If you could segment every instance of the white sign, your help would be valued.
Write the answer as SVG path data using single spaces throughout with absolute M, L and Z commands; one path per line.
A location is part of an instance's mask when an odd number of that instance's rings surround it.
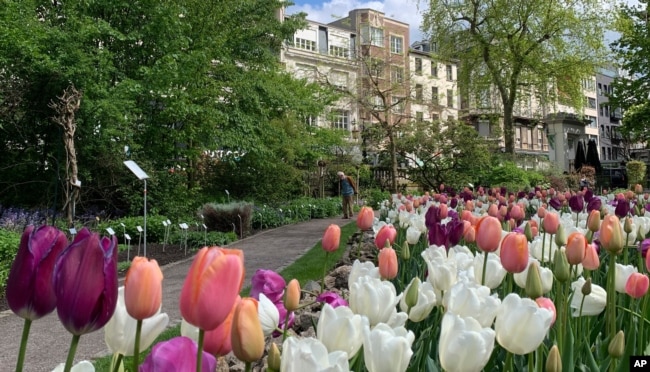
M 130 235 L 129 234 L 125 234 L 124 236 L 126 240 L 130 241 L 131 239 Z
M 207 226 L 204 224 L 202 224 L 202 227 L 207 230 Z
M 168 224 L 167 221 L 163 221 L 162 223 L 164 227 L 165 225 L 165 227 L 169 225 Z
M 179 224 L 180 228 L 184 229 L 188 229 L 188 225 L 185 223 L 181 223 L 183 224 Z
M 113 229 L 109 227 L 107 229 L 106 227 L 106 231 L 111 235 L 114 235 L 115 233 Z
M 136 228 L 138 232 L 143 232 L 143 230 L 141 226 L 137 226 Z
M 69 231 L 71 235 L 75 235 L 77 234 L 77 230 L 74 228 L 70 228 Z
M 166 221 L 168 225 L 171 225 L 171 222 L 168 218 Z

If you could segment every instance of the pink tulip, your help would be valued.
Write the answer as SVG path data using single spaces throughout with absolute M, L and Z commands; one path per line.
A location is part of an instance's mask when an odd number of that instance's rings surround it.
M 649 287 L 650 281 L 647 275 L 639 273 L 632 273 L 628 279 L 625 286 L 625 290 L 627 294 L 636 299 L 643 297 L 647 292 Z
M 367 206 L 362 206 L 358 214 L 356 222 L 357 226 L 360 230 L 368 230 L 373 226 L 375 215 L 374 217 L 374 212 L 372 208 Z M 338 243 L 337 246 L 338 249 Z
M 624 247 L 623 242 L 623 232 L 618 217 L 614 215 L 606 215 L 603 220 L 600 227 L 600 242 L 602 247 L 609 252 L 616 255 L 621 253 Z
M 461 220 L 466 221 L 471 221 L 472 217 L 473 217 L 473 213 L 469 210 L 466 209 L 461 212 Z
M 549 234 L 554 234 L 556 233 L 559 226 L 559 215 L 556 213 L 552 212 L 548 212 L 545 216 L 542 223 L 545 232 Z
M 523 209 L 518 205 L 514 205 L 510 211 L 510 216 L 517 221 L 520 221 L 524 219 L 525 217 L 525 213 Z
M 598 269 L 600 263 L 598 253 L 594 245 L 595 244 L 587 244 L 585 251 L 585 256 L 582 262 L 584 269 L 590 270 L 594 270 Z
M 587 245 L 587 241 L 585 237 L 582 233 L 577 232 L 573 232 L 568 236 L 566 246 L 566 255 L 568 263 L 572 265 L 576 265 L 582 263 L 585 258 Z
M 547 212 L 545 207 L 544 206 L 540 206 L 537 210 L 537 216 L 542 219 L 544 218 Z
M 225 321 L 238 297 L 243 283 L 244 273 L 243 257 L 218 247 L 204 247 L 198 251 L 190 268 L 182 288 L 180 298 L 180 308 L 182 317 L 189 323 L 205 331 L 213 330 Z
M 397 276 L 398 270 L 397 256 L 395 251 L 392 247 L 387 247 L 380 250 L 378 257 L 378 263 L 380 276 L 385 279 L 391 280 Z
M 540 308 L 544 308 L 551 311 L 553 313 L 553 317 L 551 322 L 551 326 L 553 325 L 556 319 L 556 308 L 552 300 L 548 298 L 544 297 L 540 297 L 536 299 L 535 300 L 535 301 Z
M 139 369 L 140 372 L 165 372 L 188 371 L 196 371 L 198 346 L 195 341 L 187 337 L 180 336 L 156 344 Z M 216 358 L 203 350 L 201 371 L 207 372 L 216 370 L 217 364 Z
M 339 226 L 335 224 L 330 224 L 326 229 L 323 236 L 321 243 L 323 250 L 327 252 L 334 252 L 338 250 L 340 243 L 341 230 Z
M 226 319 L 216 328 L 204 333 L 204 351 L 205 351 L 215 356 L 224 356 L 228 354 L 232 351 L 231 333 L 234 311 L 241 298 L 238 296 L 234 305 Z
M 502 265 L 505 270 L 511 273 L 519 273 L 524 271 L 528 264 L 529 255 L 528 242 L 525 235 L 520 233 L 512 232 L 506 235 L 501 245 L 500 256 Z
M 490 216 L 485 216 L 480 219 L 476 227 L 476 242 L 479 248 L 480 249 L 485 252 L 494 252 L 499 248 L 499 244 L 501 240 L 501 234 L 502 230 L 500 222 L 496 217 Z
M 441 203 L 439 206 L 439 210 L 441 220 L 442 219 L 447 218 L 448 214 L 448 209 L 447 204 Z
M 124 297 L 127 313 L 136 320 L 142 320 L 153 316 L 159 311 L 162 301 L 162 286 L 163 274 L 156 260 L 150 260 L 145 257 L 135 256 L 127 272 L 125 280 Z
M 497 205 L 495 204 L 491 204 L 488 208 L 487 213 L 489 216 L 496 217 L 499 215 L 499 209 Z
M 476 231 L 474 227 L 467 221 L 465 221 L 465 226 L 466 224 L 463 234 L 463 239 L 464 239 L 466 243 L 474 243 L 476 240 Z M 469 225 L 469 227 L 466 226 Z
M 391 246 L 396 238 L 397 232 L 394 226 L 389 224 L 381 227 L 381 228 L 377 233 L 375 239 L 375 245 L 379 250 L 385 247 L 387 240 Z

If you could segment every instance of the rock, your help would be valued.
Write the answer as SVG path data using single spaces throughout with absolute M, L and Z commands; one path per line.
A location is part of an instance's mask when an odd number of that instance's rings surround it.
M 320 292 L 321 288 L 320 283 L 316 282 L 317 281 L 309 280 L 302 288 L 303 290 L 308 292 L 312 292 L 317 293 L 315 292 Z

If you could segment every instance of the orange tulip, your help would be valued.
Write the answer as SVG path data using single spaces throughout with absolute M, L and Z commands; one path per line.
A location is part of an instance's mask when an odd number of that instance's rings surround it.
M 182 288 L 180 298 L 180 308 L 182 317 L 189 323 L 205 331 L 213 330 L 225 321 L 239 295 L 244 275 L 244 267 L 242 256 L 232 250 L 227 250 L 217 247 L 204 247 L 198 251 L 192 263 Z
M 496 217 L 499 215 L 499 209 L 497 205 L 495 204 L 491 204 L 488 208 L 487 212 L 489 216 Z
M 547 212 L 545 207 L 544 206 L 540 206 L 537 211 L 537 215 L 538 217 L 543 219 L 545 216 Z
M 321 244 L 323 249 L 327 252 L 334 252 L 339 249 L 340 241 L 341 231 L 339 226 L 335 224 L 330 224 L 326 229 L 323 236 Z
M 387 247 L 380 250 L 378 257 L 379 272 L 382 278 L 390 280 L 396 277 L 398 272 L 398 268 L 397 257 L 395 250 L 391 247 Z
M 461 212 L 461 220 L 466 221 L 471 221 L 473 214 L 470 210 L 466 209 Z
M 288 284 L 286 290 L 284 302 L 284 306 L 286 310 L 290 312 L 298 309 L 301 295 L 301 291 L 300 284 L 297 279 L 292 279 Z
M 547 212 L 543 220 L 542 224 L 545 232 L 549 234 L 554 234 L 557 232 L 559 224 L 559 216 L 557 213 L 551 212 Z
M 585 256 L 582 262 L 583 267 L 588 270 L 594 270 L 598 269 L 600 263 L 598 254 L 596 249 L 593 244 L 587 244 L 585 251 Z
M 135 256 L 126 275 L 124 292 L 126 309 L 129 315 L 137 320 L 142 320 L 150 317 L 156 314 L 161 307 L 162 297 L 162 286 L 163 274 L 156 260 L 149 260 L 145 257 Z
M 393 244 L 395 240 L 397 235 L 397 231 L 393 225 L 383 225 L 377 233 L 375 237 L 375 244 L 378 249 L 383 249 L 387 241 L 389 242 L 389 246 Z
M 448 214 L 448 208 L 447 204 L 441 203 L 439 206 L 439 210 L 440 218 L 442 219 L 447 218 Z
M 363 206 L 358 213 L 356 222 L 357 226 L 360 230 L 368 230 L 372 227 L 374 220 L 374 212 L 372 208 L 367 206 Z
M 619 218 L 614 215 L 607 215 L 603 220 L 600 227 L 600 242 L 602 247 L 609 252 L 616 255 L 620 254 L 623 250 L 623 234 Z
M 592 210 L 589 214 L 587 221 L 587 226 L 590 231 L 595 232 L 599 230 L 600 226 L 600 219 L 601 215 L 599 210 Z
M 239 360 L 250 363 L 259 360 L 264 353 L 265 340 L 261 324 L 258 315 L 258 301 L 252 298 L 243 298 L 237 305 L 235 309 L 231 333 L 232 350 L 234 354 Z
M 512 232 L 506 235 L 501 245 L 500 256 L 502 265 L 505 270 L 511 273 L 519 273 L 524 271 L 528 264 L 529 255 L 528 242 L 525 235 L 520 233 Z
M 464 239 L 466 243 L 474 243 L 476 240 L 476 231 L 474 227 L 468 221 L 464 221 L 464 226 L 465 224 L 463 235 L 463 239 Z
M 499 248 L 499 244 L 501 240 L 501 234 L 502 230 L 500 222 L 496 217 L 490 216 L 485 216 L 480 219 L 476 227 L 476 242 L 479 248 L 480 249 L 485 252 L 494 252 Z
M 566 251 L 567 261 L 572 265 L 576 265 L 581 263 L 585 260 L 586 251 L 588 243 L 585 237 L 582 233 L 576 232 L 572 232 L 567 239 L 566 247 Z
M 235 309 L 241 298 L 238 296 L 235 303 L 226 319 L 215 329 L 205 332 L 204 337 L 204 351 L 205 351 L 215 356 L 224 356 L 228 354 L 232 351 L 231 332 Z
M 514 205 L 511 209 L 510 212 L 510 216 L 517 221 L 523 220 L 525 217 L 525 213 L 523 209 L 518 205 Z

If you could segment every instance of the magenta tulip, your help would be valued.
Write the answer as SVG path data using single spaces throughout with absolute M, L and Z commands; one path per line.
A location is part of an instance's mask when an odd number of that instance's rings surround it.
M 273 303 L 282 302 L 285 286 L 286 288 L 286 282 L 284 278 L 274 271 L 270 270 L 258 269 L 252 277 L 252 284 L 249 296 L 259 300 L 259 294 L 262 293 Z
M 157 344 L 153 347 L 151 352 L 140 367 L 139 372 L 166 372 L 189 371 L 196 371 L 198 346 L 196 342 L 189 338 L 180 336 Z M 207 372 L 216 370 L 217 364 L 216 358 L 207 352 L 203 351 L 201 370 Z
M 100 238 L 97 233 L 91 233 L 87 228 L 83 228 L 76 236 L 74 240 L 59 256 L 54 271 L 54 287 L 57 298 L 57 314 L 64 327 L 71 333 L 76 336 L 92 332 L 103 327 L 111 318 L 115 310 L 118 294 L 117 261 L 118 248 L 116 236 Z
M 25 319 L 36 320 L 52 312 L 56 306 L 56 297 L 53 286 L 52 277 L 57 257 L 67 245 L 67 240 L 64 233 L 52 226 L 42 226 L 37 229 L 30 225 L 25 230 L 22 236 L 19 249 L 12 265 L 7 281 L 6 296 L 9 307 L 17 315 Z

